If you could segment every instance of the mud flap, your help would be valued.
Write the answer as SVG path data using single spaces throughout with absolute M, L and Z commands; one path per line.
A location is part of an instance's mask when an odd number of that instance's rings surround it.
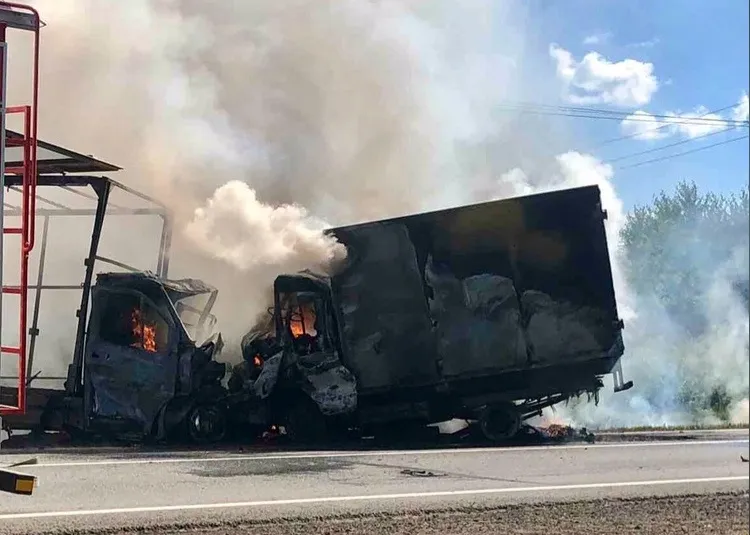
M 624 379 L 624 375 L 622 369 L 622 365 L 619 359 L 618 361 L 613 370 L 612 369 L 614 388 L 614 392 L 617 393 L 629 390 L 635 385 L 632 380 L 625 382 Z

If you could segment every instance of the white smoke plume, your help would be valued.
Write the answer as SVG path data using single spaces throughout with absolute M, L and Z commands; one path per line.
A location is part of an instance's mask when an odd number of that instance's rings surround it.
M 204 206 L 196 209 L 192 219 L 185 228 L 186 235 L 199 247 L 216 259 L 226 262 L 243 272 L 256 267 L 281 266 L 291 270 L 310 268 L 326 270 L 346 256 L 346 249 L 333 238 L 324 234 L 327 224 L 310 216 L 305 208 L 297 205 L 283 205 L 276 207 L 260 203 L 255 192 L 245 182 L 231 181 L 217 189 Z
M 460 2 L 445 0 L 278 0 L 271 2 L 206 2 L 202 0 L 34 0 L 43 17 L 41 138 L 124 166 L 117 179 L 160 198 L 175 212 L 177 228 L 172 276 L 200 276 L 220 289 L 216 312 L 223 333 L 235 341 L 266 308 L 267 288 L 277 273 L 334 261 L 342 252 L 320 232 L 328 224 L 348 223 L 485 199 L 586 184 L 599 184 L 609 216 L 607 225 L 620 313 L 627 323 L 625 370 L 637 383 L 630 392 L 604 398 L 599 408 L 575 407 L 575 420 L 588 424 L 675 423 L 683 416 L 669 382 L 684 361 L 691 377 L 709 377 L 747 391 L 747 379 L 737 369 L 748 361 L 740 343 L 741 314 L 729 317 L 717 286 L 716 339 L 706 339 L 712 359 L 686 357 L 639 326 L 651 326 L 663 337 L 680 338 L 663 312 L 627 288 L 618 244 L 625 211 L 612 184 L 613 169 L 592 156 L 573 151 L 572 136 L 559 120 L 496 110 L 499 104 L 511 101 L 553 102 L 559 93 L 545 43 L 536 42 L 527 3 L 520 0 Z M 135 266 L 149 265 L 154 253 L 140 243 L 156 230 L 109 218 L 106 228 Z M 52 340 L 42 370 L 65 370 L 68 324 L 53 332 L 61 307 L 47 300 L 51 313 L 42 311 L 42 339 Z M 82 253 L 72 253 L 73 241 L 86 242 L 87 232 L 63 233 L 49 242 L 57 273 L 80 277 Z M 25 102 L 28 39 L 11 37 L 11 102 Z M 73 318 L 74 303 L 65 317 Z

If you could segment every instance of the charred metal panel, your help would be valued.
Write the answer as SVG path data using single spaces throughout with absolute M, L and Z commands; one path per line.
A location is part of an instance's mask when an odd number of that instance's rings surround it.
M 555 301 L 546 293 L 529 290 L 522 295 L 521 302 L 524 310 L 528 336 L 534 363 L 551 364 L 571 358 L 595 358 L 603 355 L 608 349 L 612 327 L 608 322 L 609 318 L 605 312 L 598 308 L 587 306 L 579 306 L 567 301 Z
M 491 371 L 518 369 L 527 365 L 560 364 L 581 359 L 611 359 L 612 348 L 619 348 L 621 326 L 617 312 L 599 188 L 590 186 L 480 204 L 337 229 L 331 231 L 349 250 L 349 266 L 332 280 L 335 298 L 339 305 L 345 362 L 355 373 L 362 389 L 436 383 L 444 378 L 482 376 Z
M 429 256 L 426 268 L 426 283 L 431 288 L 430 313 L 435 321 L 438 352 L 442 360 L 444 376 L 451 377 L 495 372 L 524 366 L 527 362 L 527 351 L 522 327 L 520 310 L 512 280 L 506 277 L 485 274 L 473 276 L 460 280 L 451 273 L 435 265 Z
M 354 375 L 342 365 L 336 353 L 316 353 L 309 355 L 298 356 L 293 366 L 295 370 L 294 376 L 296 383 L 284 385 L 292 389 L 298 387 L 310 397 L 318 406 L 322 414 L 330 416 L 353 413 L 357 407 L 357 384 Z M 263 362 L 263 366 L 258 376 L 252 383 L 251 390 L 258 399 L 264 400 L 270 397 L 278 383 L 283 361 L 283 353 L 279 352 Z
M 536 363 L 562 362 L 571 359 L 604 357 L 617 342 L 621 329 L 617 311 L 600 194 L 597 187 L 585 187 L 522 198 L 525 227 L 523 238 L 517 241 L 517 254 L 515 260 L 519 279 L 517 283 L 533 358 Z
M 302 388 L 318 406 L 322 414 L 329 416 L 353 413 L 357 407 L 357 383 L 353 374 L 343 366 L 335 353 L 317 353 L 298 357 L 297 366 L 304 381 Z
M 498 295 L 508 295 L 504 328 L 512 330 L 514 300 L 509 296 L 511 281 L 525 334 L 525 344 L 532 364 L 563 363 L 573 358 L 605 358 L 620 333 L 599 189 L 596 185 L 497 201 L 409 217 L 402 220 L 410 230 L 421 265 L 429 257 L 442 273 L 449 273 L 458 280 L 481 286 L 484 294 L 493 284 Z M 486 348 L 481 351 L 499 367 L 511 362 L 507 355 L 520 355 L 518 336 L 506 334 L 505 348 L 493 356 Z M 476 336 L 485 322 L 478 318 L 467 330 L 473 330 L 472 338 L 491 340 L 490 334 Z M 489 363 L 480 358 L 474 365 L 484 366 Z M 468 315 L 459 305 L 455 313 Z
M 176 356 L 172 354 L 155 354 L 132 348 L 118 346 L 102 341 L 91 343 L 87 352 L 86 367 L 87 382 L 91 398 L 90 416 L 97 418 L 124 420 L 138 425 L 144 433 L 149 432 L 151 426 L 162 407 L 174 397 L 177 368 Z
M 283 358 L 283 353 L 279 352 L 265 361 L 262 369 L 259 375 L 253 384 L 253 392 L 261 399 L 266 399 L 270 396 L 274 389 L 278 380 L 279 373 Z
M 422 280 L 422 275 L 408 230 L 402 223 L 375 223 L 334 230 L 335 235 L 348 248 L 348 267 L 334 278 L 332 286 L 340 317 L 344 363 L 355 375 L 361 390 L 398 386 L 408 387 L 432 384 L 439 380 L 432 330 Z

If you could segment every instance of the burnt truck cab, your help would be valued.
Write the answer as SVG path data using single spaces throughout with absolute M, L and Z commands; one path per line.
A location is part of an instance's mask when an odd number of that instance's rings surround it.
M 225 431 L 225 417 L 221 401 L 226 395 L 221 383 L 226 371 L 225 365 L 215 360 L 223 345 L 220 334 L 208 335 L 216 319 L 209 313 L 218 291 L 196 279 L 166 280 L 147 272 L 99 274 L 92 290 L 92 302 L 82 366 L 74 362 L 68 372 L 65 422 L 67 427 L 90 433 L 116 437 L 152 437 L 162 439 L 179 432 L 187 433 L 195 441 L 219 440 Z M 203 301 L 203 306 L 194 306 L 193 301 Z
M 270 311 L 271 321 L 266 327 L 250 332 L 242 342 L 244 362 L 234 368 L 229 387 L 236 395 L 245 395 L 248 405 L 244 414 L 250 423 L 263 429 L 273 423 L 281 424 L 291 439 L 305 441 L 322 439 L 330 435 L 332 422 L 345 422 L 353 416 L 357 408 L 357 386 L 355 377 L 341 362 L 340 336 L 332 302 L 330 280 L 310 272 L 302 272 L 297 274 L 278 276 L 274 283 L 274 305 Z

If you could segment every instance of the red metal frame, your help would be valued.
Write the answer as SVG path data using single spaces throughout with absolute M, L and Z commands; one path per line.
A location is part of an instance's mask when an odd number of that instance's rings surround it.
M 21 227 L 7 227 L 3 224 L 3 235 L 21 235 L 20 255 L 20 279 L 19 286 L 1 286 L 0 293 L 20 296 L 19 346 L 15 347 L 11 346 L 0 346 L 0 359 L 5 354 L 17 355 L 18 366 L 17 402 L 16 406 L 0 405 L 0 414 L 22 414 L 26 413 L 27 329 L 28 266 L 29 254 L 34 247 L 35 235 L 37 168 L 37 141 L 39 66 L 39 48 L 41 20 L 37 11 L 32 7 L 12 2 L 0 1 L 0 8 L 9 8 L 16 11 L 24 11 L 33 16 L 35 20 L 34 36 L 32 101 L 31 105 L 6 107 L 6 114 L 23 114 L 24 130 L 23 137 L 19 139 L 10 139 L 4 131 L 6 147 L 23 147 L 23 156 L 22 165 L 4 169 L 6 175 L 21 175 L 22 182 Z M 0 22 L 0 42 L 5 43 L 7 24 Z M 2 75 L 0 71 L 0 102 L 4 102 Z

